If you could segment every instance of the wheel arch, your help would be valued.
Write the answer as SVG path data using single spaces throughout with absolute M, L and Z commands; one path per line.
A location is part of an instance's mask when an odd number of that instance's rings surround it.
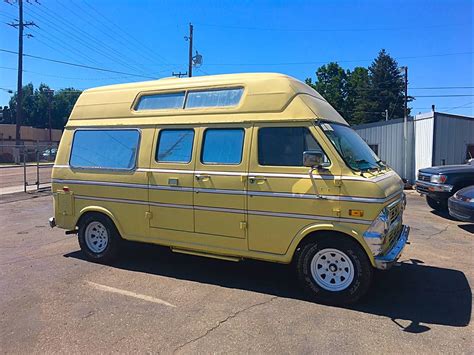
M 111 211 L 103 207 L 99 206 L 87 206 L 80 210 L 76 223 L 75 224 L 77 228 L 85 217 L 86 216 L 92 213 L 98 213 L 104 215 L 110 219 L 114 225 L 121 237 L 123 235 L 121 227 L 117 220 Z
M 292 262 L 295 258 L 296 254 L 302 245 L 316 239 L 327 237 L 329 235 L 337 235 L 337 236 L 350 239 L 356 242 L 366 254 L 372 266 L 375 266 L 374 258 L 369 248 L 365 242 L 361 234 L 347 226 L 332 224 L 319 224 L 317 225 L 313 225 L 307 226 L 300 230 L 293 240 L 289 247 L 288 253 Z

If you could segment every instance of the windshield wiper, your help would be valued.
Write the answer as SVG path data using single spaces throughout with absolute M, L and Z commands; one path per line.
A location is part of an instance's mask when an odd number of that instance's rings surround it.
M 362 171 L 367 171 L 374 170 L 381 171 L 381 166 L 371 166 L 371 163 L 364 159 L 355 160 L 355 162 L 359 165 L 359 169 Z M 365 169 L 362 169 L 359 164 L 367 164 L 370 166 Z

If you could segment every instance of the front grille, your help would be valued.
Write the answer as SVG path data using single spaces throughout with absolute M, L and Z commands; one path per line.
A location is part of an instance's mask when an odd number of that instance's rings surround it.
M 384 252 L 391 249 L 396 242 L 397 242 L 397 238 L 400 234 L 402 227 L 403 229 L 402 223 L 400 223 L 397 227 L 392 229 L 387 236 L 385 245 Z
M 419 173 L 418 176 L 418 180 L 428 182 L 430 182 L 431 175 L 423 174 L 424 173 Z
M 388 211 L 389 222 L 391 226 L 394 222 L 395 222 L 402 212 L 403 207 L 402 203 L 403 204 L 402 200 L 400 200 L 395 203 L 392 204 L 387 207 Z

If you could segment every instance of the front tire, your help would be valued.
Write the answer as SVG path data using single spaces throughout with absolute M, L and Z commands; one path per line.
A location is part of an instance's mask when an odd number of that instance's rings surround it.
M 373 269 L 365 253 L 359 245 L 354 241 L 343 237 L 334 236 L 320 239 L 304 244 L 300 249 L 297 255 L 296 266 L 299 279 L 301 284 L 306 292 L 316 301 L 322 303 L 336 305 L 342 305 L 354 303 L 367 293 L 371 283 L 373 273 Z
M 113 222 L 107 217 L 98 213 L 90 213 L 82 219 L 79 225 L 78 239 L 81 250 L 89 260 L 101 263 L 108 263 L 117 257 L 120 240 L 119 234 Z
M 434 210 L 441 212 L 447 212 L 448 210 L 448 205 L 447 200 L 437 200 L 432 198 L 428 196 L 426 196 L 426 199 L 428 206 Z

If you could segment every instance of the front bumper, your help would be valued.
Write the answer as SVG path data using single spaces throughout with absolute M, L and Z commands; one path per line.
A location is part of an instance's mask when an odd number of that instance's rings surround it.
M 409 226 L 403 225 L 400 233 L 396 241 L 394 242 L 392 247 L 383 255 L 379 255 L 375 257 L 375 267 L 378 269 L 384 270 L 388 269 L 399 259 L 406 244 L 407 244 L 410 228 Z
M 453 217 L 459 220 L 467 222 L 474 222 L 474 207 L 470 203 L 457 200 L 452 197 L 448 201 L 449 214 Z
M 415 185 L 416 191 L 422 194 L 439 193 L 449 193 L 452 191 L 453 187 L 452 185 L 444 184 L 433 183 L 419 180 L 416 180 L 416 184 Z

